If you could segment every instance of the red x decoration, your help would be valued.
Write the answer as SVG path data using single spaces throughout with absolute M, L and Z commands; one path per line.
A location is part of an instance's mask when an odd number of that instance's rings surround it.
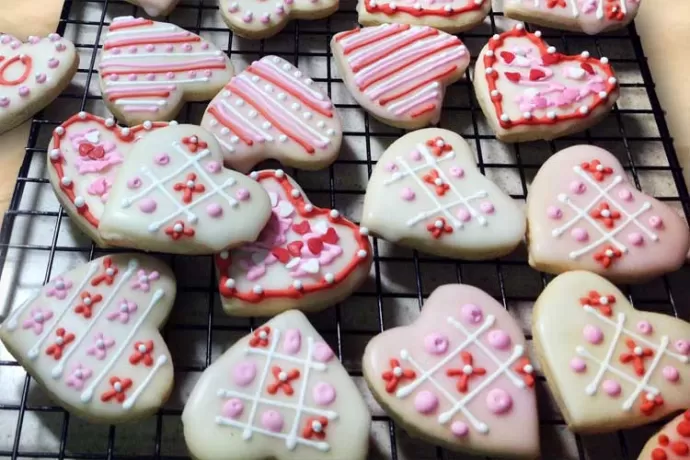
M 74 309 L 75 313 L 80 314 L 85 318 L 89 318 L 92 316 L 93 308 L 96 304 L 102 300 L 102 295 L 98 294 L 92 295 L 86 291 L 80 294 L 81 302 Z
M 269 343 L 270 335 L 271 330 L 269 326 L 263 326 L 253 331 L 253 337 L 250 338 L 249 345 L 252 347 L 267 347 Z
M 600 221 L 608 228 L 613 228 L 616 220 L 620 220 L 621 216 L 620 212 L 610 209 L 609 203 L 603 202 L 598 206 L 590 212 L 591 217 Z
M 282 389 L 286 395 L 291 396 L 294 392 L 290 382 L 299 378 L 300 374 L 299 370 L 293 369 L 287 372 L 283 371 L 279 366 L 273 366 L 271 371 L 276 380 L 276 381 L 268 385 L 267 388 L 268 393 L 273 395 Z
M 431 234 L 434 239 L 438 239 L 445 233 L 449 233 L 449 234 L 453 232 L 453 228 L 447 224 L 445 218 L 438 218 L 432 222 L 427 225 L 427 229 Z
M 147 340 L 145 341 L 139 341 L 135 342 L 134 347 L 134 353 L 129 357 L 129 361 L 132 365 L 136 365 L 140 362 L 143 362 L 144 365 L 149 367 L 153 365 L 153 361 L 152 354 L 154 348 L 154 344 L 152 340 Z
M 69 344 L 74 341 L 75 337 L 74 333 L 67 333 L 64 328 L 58 328 L 56 331 L 57 339 L 56 337 L 55 342 L 46 349 L 46 354 L 53 357 L 55 360 L 59 360 L 62 356 L 65 347 Z
M 103 158 L 105 155 L 105 151 L 103 147 L 95 145 L 89 142 L 83 142 L 78 146 L 79 155 L 83 157 L 87 157 L 92 160 L 97 160 Z
M 645 392 L 641 397 L 641 403 L 640 410 L 643 414 L 648 416 L 652 414 L 656 408 L 663 405 L 664 401 L 661 395 L 657 395 L 655 396 Z
M 620 6 L 619 0 L 607 0 L 604 8 L 607 19 L 612 20 L 622 21 L 625 17 L 625 13 Z
M 644 360 L 653 356 L 655 352 L 650 348 L 645 348 L 638 346 L 634 340 L 628 338 L 625 342 L 627 347 L 631 351 L 620 354 L 620 362 L 624 364 L 631 363 L 632 364 L 637 375 L 644 376 L 645 370 Z
M 535 383 L 534 370 L 533 366 L 527 357 L 523 357 L 515 364 L 514 371 L 520 375 L 525 383 L 529 388 L 533 387 Z
M 437 169 L 433 169 L 423 176 L 423 180 L 427 183 L 435 187 L 435 192 L 437 196 L 442 196 L 450 189 L 449 185 L 444 182 L 439 176 Z
M 188 173 L 185 182 L 179 182 L 174 184 L 173 189 L 176 191 L 182 191 L 183 195 L 182 201 L 185 203 L 189 203 L 192 202 L 194 192 L 195 193 L 203 193 L 205 190 L 205 186 L 196 182 L 198 176 L 194 173 Z
M 580 298 L 580 302 L 582 306 L 590 306 L 595 308 L 602 314 L 606 316 L 611 316 L 612 312 L 612 307 L 615 303 L 615 297 L 612 295 L 603 295 L 594 290 L 589 291 L 587 297 Z
M 131 387 L 133 383 L 131 379 L 127 378 L 121 379 L 115 376 L 110 378 L 109 382 L 112 388 L 108 390 L 101 395 L 101 401 L 107 402 L 113 399 L 120 403 L 123 403 L 126 397 L 126 391 Z
M 411 369 L 405 369 L 401 367 L 400 362 L 394 358 L 389 360 L 390 369 L 382 373 L 383 380 L 387 382 L 386 387 L 386 391 L 390 393 L 394 392 L 402 379 L 409 379 L 411 380 L 416 378 L 416 373 Z
M 105 257 L 103 260 L 103 272 L 95 277 L 91 280 L 91 286 L 97 286 L 104 281 L 107 285 L 112 285 L 116 276 L 118 272 L 118 268 L 113 263 L 111 257 Z
M 599 262 L 604 268 L 608 268 L 614 261 L 622 256 L 622 252 L 613 246 L 611 245 L 607 245 L 599 251 L 594 253 L 593 257 L 595 261 Z
M 440 157 L 442 153 L 452 151 L 452 146 L 446 143 L 442 137 L 437 137 L 427 141 L 426 144 L 433 155 Z
M 166 228 L 165 233 L 170 236 L 173 240 L 177 240 L 185 236 L 192 237 L 195 235 L 195 230 L 192 228 L 186 228 L 184 222 L 178 219 L 172 226 Z
M 468 389 L 469 380 L 474 376 L 481 376 L 486 374 L 486 369 L 473 366 L 473 357 L 471 353 L 464 350 L 461 354 L 461 359 L 464 367 L 459 368 L 451 368 L 446 370 L 446 375 L 450 377 L 459 377 L 456 386 L 457 390 L 462 393 L 465 393 Z
M 194 136 L 183 137 L 182 141 L 192 153 L 196 153 L 198 149 L 205 149 L 209 146 L 206 142 L 199 140 L 198 136 L 194 135 Z
M 313 437 L 321 440 L 325 439 L 326 435 L 325 429 L 328 425 L 328 418 L 321 416 L 319 417 L 308 417 L 305 424 L 302 434 L 305 439 L 310 439 Z
M 565 0 L 547 0 L 547 7 L 549 8 L 562 7 L 566 7 L 566 3 Z
M 600 182 L 604 180 L 607 176 L 613 173 L 613 169 L 609 167 L 605 167 L 599 160 L 595 159 L 590 162 L 584 162 L 581 166 L 584 170 L 589 172 L 595 180 Z

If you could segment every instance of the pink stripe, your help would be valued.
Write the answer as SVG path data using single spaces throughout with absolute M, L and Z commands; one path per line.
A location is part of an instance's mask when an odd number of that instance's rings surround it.
M 106 40 L 104 44 L 105 47 L 112 47 L 121 46 L 121 44 L 129 44 L 130 41 L 134 39 L 145 41 L 148 40 L 172 40 L 180 38 L 186 38 L 191 36 L 189 32 L 183 31 L 181 32 L 176 32 L 163 34 L 140 36 L 142 37 L 137 36 L 111 40 Z
M 143 24 L 149 24 L 149 20 L 142 18 L 137 18 L 129 20 L 121 20 L 112 22 L 110 27 L 113 28 L 113 25 L 117 29 L 125 28 L 130 27 L 137 26 Z
M 438 89 L 433 89 L 432 93 L 428 93 L 428 89 L 427 89 L 410 98 L 399 108 L 394 111 L 394 115 L 400 115 L 405 113 L 422 103 L 436 101 L 438 98 Z
M 143 64 L 123 62 L 109 62 L 101 63 L 100 68 L 105 69 L 116 67 L 132 68 L 133 69 L 156 70 L 165 69 L 174 66 L 196 65 L 211 64 L 225 61 L 223 57 L 218 57 L 216 58 L 209 58 L 197 59 L 186 61 L 167 62 L 163 64 Z
M 350 40 L 346 37 L 344 45 L 341 41 L 341 45 L 343 48 L 344 53 L 348 53 L 350 49 L 354 48 L 363 42 L 368 40 L 388 33 L 391 26 L 399 30 L 401 25 L 395 24 L 388 27 L 384 27 L 380 26 L 377 30 L 360 29 L 364 32 L 359 33 Z
M 363 48 L 359 51 L 355 52 L 348 61 L 351 67 L 354 67 L 358 65 L 363 61 L 370 59 L 374 55 L 380 53 L 388 48 L 391 52 L 395 51 L 397 45 L 400 43 L 422 35 L 427 35 L 431 32 L 426 28 L 412 28 L 401 33 L 388 37 L 381 41 L 373 44 L 369 47 Z
M 131 87 L 125 86 L 114 88 L 110 88 L 106 89 L 105 93 L 109 95 L 115 95 L 123 93 L 136 93 L 156 91 L 172 91 L 177 89 L 176 85 L 161 85 L 157 86 L 141 86 Z
M 332 108 L 332 104 L 328 101 L 317 99 L 310 91 L 305 89 L 300 83 L 295 84 L 294 79 L 290 76 L 274 69 L 272 66 L 261 61 L 257 61 L 252 65 L 259 68 L 272 76 L 276 79 L 281 81 L 284 85 L 293 91 L 299 93 L 301 97 L 308 100 L 313 104 L 318 106 L 327 111 L 328 111 Z
M 137 105 L 133 106 L 123 106 L 123 111 L 128 112 L 147 112 L 154 113 L 159 111 L 159 107 L 155 106 L 140 106 Z
M 252 138 L 256 141 L 262 143 L 266 140 L 252 125 L 241 118 L 234 116 L 230 113 L 227 110 L 222 103 L 217 103 L 216 108 L 221 115 L 234 125 L 239 127 L 242 132 L 240 134 L 244 137 Z M 220 120 L 221 122 L 224 120 Z

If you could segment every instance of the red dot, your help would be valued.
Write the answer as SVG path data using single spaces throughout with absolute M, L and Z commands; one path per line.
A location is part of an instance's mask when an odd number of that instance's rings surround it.
M 663 446 L 668 446 L 669 442 L 669 439 L 667 435 L 663 434 L 660 434 L 658 438 L 659 443 Z
M 690 410 L 686 410 L 683 415 L 685 419 L 690 421 Z
M 677 441 L 679 442 L 674 442 L 671 446 L 671 450 L 676 454 L 680 456 L 685 456 L 690 452 L 690 448 L 686 443 L 682 441 Z
M 666 454 L 663 450 L 659 448 L 655 448 L 652 452 L 652 460 L 667 460 L 667 458 L 668 458 Z
M 690 421 L 683 421 L 676 426 L 676 430 L 681 436 L 686 437 L 690 437 Z

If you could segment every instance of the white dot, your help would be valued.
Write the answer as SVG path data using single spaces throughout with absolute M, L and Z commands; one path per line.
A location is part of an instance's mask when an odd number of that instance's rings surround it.
M 223 251 L 221 251 L 220 256 L 221 259 L 226 260 L 229 256 L 229 251 L 225 250 Z
M 65 131 L 65 129 L 61 126 L 60 126 L 55 129 L 55 133 L 59 136 L 60 136 L 64 135 Z
M 554 54 L 556 52 L 556 48 L 552 46 L 550 46 L 547 48 L 547 52 L 550 54 Z
M 369 229 L 366 227 L 360 227 L 360 234 L 363 235 L 369 235 Z
M 468 364 L 464 366 L 462 370 L 465 375 L 471 375 L 473 372 L 473 367 L 470 365 Z
M 74 200 L 74 203 L 77 208 L 80 208 L 84 206 L 85 204 L 85 199 L 81 196 L 76 196 Z
M 300 191 L 296 189 L 293 189 L 291 192 L 291 196 L 295 198 L 298 198 L 300 195 Z
M 400 377 L 403 375 L 403 371 L 402 368 L 398 367 L 395 367 L 393 370 L 394 375 L 399 378 Z
M 183 231 L 183 227 L 182 224 L 178 223 L 177 223 L 173 225 L 173 230 L 178 233 Z
M 580 106 L 579 112 L 582 114 L 587 114 L 589 112 L 589 108 L 586 106 L 582 106 L 581 108 Z
M 606 57 L 602 57 L 601 56 L 600 61 L 603 64 L 607 64 L 609 63 L 609 59 Z
M 59 149 L 53 149 L 50 151 L 50 155 L 51 159 L 56 159 L 60 158 L 61 154 Z
M 340 216 L 340 215 L 339 211 L 335 210 L 331 210 L 330 213 L 331 218 L 336 219 Z
M 360 258 L 366 258 L 368 254 L 366 250 L 362 249 L 357 252 L 357 256 Z
M 113 127 L 115 124 L 115 120 L 113 118 L 109 118 L 105 120 L 105 125 L 108 127 Z
M 122 136 L 126 137 L 130 135 L 130 129 L 126 127 L 125 127 L 121 129 L 121 132 Z
M 144 121 L 143 125 L 144 129 L 149 130 L 151 130 L 153 126 L 152 122 L 147 120 L 148 121 Z
M 329 284 L 333 284 L 335 281 L 335 276 L 331 273 L 326 273 L 324 276 L 325 281 Z
M 590 53 L 587 51 L 582 51 L 581 56 L 585 58 L 589 58 L 590 57 Z
M 285 174 L 283 170 L 279 169 L 275 171 L 275 176 L 278 178 L 283 178 Z
M 299 280 L 294 280 L 292 284 L 295 289 L 298 290 L 302 290 L 303 286 L 302 282 Z
M 225 287 L 228 289 L 233 289 L 235 286 L 235 280 L 231 278 L 228 278 L 225 282 Z
M 260 295 L 263 293 L 263 288 L 259 285 L 255 285 L 252 290 L 255 294 Z
M 65 186 L 70 186 L 72 182 L 70 178 L 68 176 L 64 176 L 61 180 L 62 185 Z
M 441 220 L 437 220 L 434 222 L 434 226 L 439 229 L 443 228 L 443 222 Z

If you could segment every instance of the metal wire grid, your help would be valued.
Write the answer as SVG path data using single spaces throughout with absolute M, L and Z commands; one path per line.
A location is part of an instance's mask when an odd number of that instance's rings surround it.
M 311 318 L 367 396 L 359 362 L 363 345 L 370 336 L 395 325 L 397 313 L 406 306 L 418 311 L 424 299 L 436 286 L 452 281 L 478 285 L 502 301 L 524 325 L 529 340 L 529 308 L 549 278 L 528 268 L 524 248 L 501 260 L 474 262 L 441 259 L 395 248 L 382 241 L 374 241 L 375 260 L 369 282 L 343 304 Z M 74 42 L 83 55 L 77 79 L 84 82 L 83 88 L 66 90 L 52 106 L 68 105 L 74 110 L 53 118 L 50 107 L 35 117 L 14 193 L 0 233 L 0 298 L 16 296 L 17 274 L 6 268 L 36 251 L 46 260 L 41 285 L 51 278 L 56 258 L 69 252 L 91 260 L 98 250 L 84 239 L 66 244 L 63 237 L 70 221 L 58 205 L 47 211 L 25 203 L 24 196 L 30 187 L 51 191 L 43 169 L 36 171 L 35 162 L 45 156 L 48 134 L 67 117 L 100 101 L 100 94 L 89 91 L 92 80 L 96 81 L 94 67 L 105 26 L 112 17 L 123 14 L 143 14 L 135 7 L 116 0 L 65 1 L 58 32 L 68 36 L 72 28 L 95 28 L 94 40 Z M 0 444 L 0 457 L 63 458 L 185 458 L 179 418 L 184 398 L 167 405 L 143 427 L 102 427 L 86 424 L 44 398 L 33 404 L 35 385 L 13 359 L 0 360 L 0 385 L 11 373 L 21 375 L 14 383 L 17 400 L 0 398 L 0 432 L 6 431 L 7 441 Z M 636 30 L 632 25 L 624 32 L 594 38 L 545 30 L 544 37 L 566 53 L 587 49 L 594 55 L 608 54 L 615 69 L 629 69 L 640 78 L 630 83 L 621 78 L 622 95 L 635 92 L 645 108 L 623 108 L 623 96 L 606 122 L 603 134 L 594 129 L 571 137 L 565 143 L 595 143 L 617 152 L 636 186 L 680 207 L 690 217 L 690 198 Z M 173 265 L 179 280 L 189 275 L 188 262 L 202 268 L 201 282 L 178 286 L 177 311 L 186 307 L 183 299 L 199 296 L 205 301 L 195 303 L 195 315 L 180 321 L 170 320 L 164 331 L 176 364 L 176 388 L 187 394 L 193 384 L 182 375 L 202 372 L 232 339 L 219 348 L 217 337 L 238 338 L 262 321 L 225 319 L 219 310 L 211 257 L 164 257 Z M 225 34 L 230 57 L 253 60 L 265 54 L 278 54 L 298 65 L 318 57 L 326 61 L 325 77 L 314 76 L 314 80 L 326 86 L 331 97 L 343 83 L 335 74 L 328 43 L 334 33 L 351 28 L 356 21 L 355 0 L 343 0 L 340 11 L 327 20 L 291 23 L 276 39 L 261 42 L 252 50 L 235 49 L 232 34 L 224 27 L 207 27 L 203 18 L 217 14 L 217 0 L 189 0 L 180 4 L 170 20 L 198 33 Z M 502 147 L 488 129 L 473 94 L 469 80 L 456 83 L 449 91 L 441 126 L 457 130 L 475 147 L 480 170 L 494 179 L 508 175 L 512 197 L 524 201 L 528 183 L 546 156 L 564 147 L 564 140 Z M 362 200 L 364 186 L 376 162 L 376 153 L 403 133 L 383 126 L 363 114 L 361 129 L 345 129 L 345 148 L 363 155 L 345 154 L 314 182 L 315 173 L 291 172 L 317 204 L 334 207 L 343 202 Z M 543 458 L 633 459 L 647 438 L 662 424 L 603 436 L 582 437 L 570 435 L 541 378 L 538 387 Z M 412 440 L 379 409 L 374 408 L 371 458 L 470 458 Z M 690 309 L 675 302 L 687 293 L 690 273 L 686 269 L 643 286 L 625 288 L 636 307 L 687 317 Z M 33 414 L 48 425 L 58 444 L 47 450 L 30 445 L 25 420 Z M 487 24 L 461 36 L 474 56 L 505 18 L 493 11 Z M 36 219 L 52 220 L 49 237 L 37 242 L 17 238 L 17 232 L 28 230 Z M 184 338 L 194 336 L 204 349 L 195 365 L 184 365 Z M 352 168 L 363 168 L 365 179 L 361 187 L 341 187 Z M 73 446 L 80 437 L 102 438 L 97 448 Z M 351 99 L 341 103 L 333 99 L 340 113 L 360 110 Z M 79 18 L 82 8 L 96 8 L 101 15 L 96 21 Z M 199 121 L 189 105 L 177 119 L 181 121 Z M 275 53 L 268 44 L 292 42 L 293 48 Z M 657 161 L 647 162 L 639 150 L 656 152 Z M 317 49 L 303 50 L 299 44 L 313 40 L 319 43 Z M 15 423 L 2 425 L 2 414 L 17 418 Z M 496 149 L 507 148 L 509 161 L 495 154 Z M 120 447 L 133 440 L 138 446 L 132 451 Z M 630 120 L 642 117 L 646 123 L 631 127 Z M 629 54 L 613 57 L 621 47 L 629 48 Z M 389 280 L 388 273 L 405 288 L 399 289 Z M 456 128 L 458 118 L 465 124 Z M 663 192 L 656 186 L 665 183 Z

